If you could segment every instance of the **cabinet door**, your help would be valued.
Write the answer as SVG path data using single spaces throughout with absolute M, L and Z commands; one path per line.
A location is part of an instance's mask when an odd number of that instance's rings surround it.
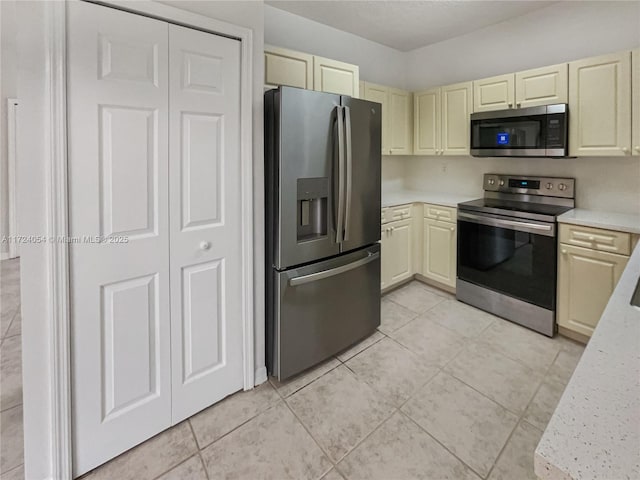
M 569 109 L 570 113 L 569 130 L 570 156 L 616 156 L 631 154 L 631 51 L 619 53 L 581 60 L 569 63 Z
M 314 80 L 314 90 L 319 91 L 351 96 L 357 98 L 359 97 L 359 66 L 321 57 L 313 56 Z
M 170 258 L 171 300 L 172 422 L 177 423 L 243 387 L 242 262 L 241 250 L 242 238 L 240 135 L 240 41 L 174 25 L 169 26 L 170 93 L 169 166 L 171 254 Z
M 75 237 L 92 236 L 122 236 L 129 240 L 125 243 L 73 243 L 69 245 L 70 265 L 70 303 L 72 355 L 72 397 L 73 473 L 76 477 L 169 427 L 171 423 L 171 369 L 169 304 L 168 115 L 168 23 L 85 2 L 69 2 L 68 9 L 69 194 L 73 200 L 69 205 L 70 234 Z
M 440 149 L 440 131 L 441 117 L 440 98 L 441 100 L 440 87 L 426 91 L 420 92 L 414 94 L 414 154 L 419 155 L 435 155 L 439 153 Z
M 442 113 L 441 118 L 441 153 L 444 155 L 469 155 L 470 130 L 470 115 L 473 107 L 472 94 L 473 90 L 472 85 L 472 81 L 458 84 L 446 86 L 441 88 Z
M 387 255 L 388 261 L 387 267 L 389 276 L 388 277 L 389 286 L 406 279 L 412 277 L 412 243 L 413 239 L 412 224 L 412 219 L 389 223 L 388 225 L 389 231 L 387 239 L 388 243 Z
M 389 88 L 389 117 L 388 121 L 389 129 L 389 133 L 388 140 L 391 155 L 408 155 L 412 154 L 412 100 L 410 92 L 397 89 Z
M 388 266 L 389 262 L 389 229 L 388 225 L 382 225 L 381 230 L 381 290 L 383 290 L 389 286 L 389 270 Z
M 424 224 L 423 247 L 423 275 L 426 277 L 455 288 L 456 278 L 456 228 L 455 224 L 425 219 Z
M 628 261 L 628 257 L 620 255 L 596 251 L 564 244 L 560 244 L 558 267 L 558 295 L 557 316 L 559 325 L 573 331 L 586 335 L 591 336 Z
M 474 106 L 474 112 L 501 110 L 513 108 L 515 101 L 515 77 L 513 73 L 493 77 L 474 81 L 474 92 L 473 96 Z
M 308 54 L 271 46 L 265 46 L 264 52 L 265 86 L 269 88 L 274 88 L 280 85 L 292 86 L 307 89 L 313 89 L 313 56 Z
M 365 99 L 365 82 L 363 81 L 359 81 L 359 98 Z
M 632 146 L 634 155 L 640 155 L 640 49 L 635 49 L 632 53 Z
M 516 107 L 520 108 L 552 104 L 568 103 L 568 64 L 562 64 L 550 66 L 515 73 L 515 80 Z
M 387 87 L 366 82 L 365 84 L 364 97 L 367 100 L 379 103 L 382 105 L 382 143 L 381 153 L 384 155 L 389 155 L 390 153 L 388 137 L 389 137 L 389 91 L 388 87 Z

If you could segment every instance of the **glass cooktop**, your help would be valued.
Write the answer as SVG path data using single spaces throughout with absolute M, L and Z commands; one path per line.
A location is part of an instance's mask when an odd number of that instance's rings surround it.
M 510 216 L 515 216 L 521 218 L 527 218 L 550 221 L 555 221 L 555 217 L 567 211 L 572 209 L 572 207 L 531 202 L 522 202 L 510 200 L 486 198 L 479 199 L 458 204 L 458 207 L 462 210 L 466 210 Z

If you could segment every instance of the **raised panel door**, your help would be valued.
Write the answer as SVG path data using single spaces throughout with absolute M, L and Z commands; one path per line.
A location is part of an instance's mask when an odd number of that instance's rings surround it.
M 425 219 L 424 224 L 423 255 L 423 274 L 424 276 L 454 288 L 456 280 L 456 228 L 455 224 Z
M 314 90 L 319 91 L 351 96 L 355 98 L 359 97 L 359 66 L 321 57 L 313 56 L 314 74 Z
M 177 423 L 243 387 L 242 298 L 242 246 L 241 203 L 237 200 L 241 189 L 240 152 L 240 41 L 234 40 L 170 24 L 169 30 L 170 96 L 169 176 L 171 253 L 170 266 L 171 278 L 172 422 Z
M 558 303 L 557 308 L 558 324 L 563 327 L 587 336 L 591 336 L 628 261 L 628 257 L 619 255 L 560 244 L 558 267 Z
M 394 222 L 388 224 L 389 232 L 387 239 L 388 243 L 387 253 L 388 261 L 387 267 L 389 275 L 388 278 L 389 286 L 411 277 L 413 273 L 412 268 L 412 243 L 413 239 L 412 226 L 412 219 Z
M 632 151 L 633 155 L 640 155 L 640 48 L 632 50 Z
M 265 46 L 264 52 L 265 86 L 270 88 L 274 88 L 280 85 L 284 85 L 307 89 L 313 89 L 313 56 L 308 54 L 272 46 Z
M 155 20 L 84 2 L 70 2 L 68 6 L 68 162 L 70 254 L 70 288 L 72 401 L 73 473 L 78 476 L 165 429 L 171 425 L 170 328 L 169 317 L 168 148 L 168 24 Z
M 515 77 L 513 73 L 473 81 L 474 90 L 473 95 L 474 107 L 473 111 L 477 112 L 499 110 L 503 110 L 513 108 L 515 101 Z
M 440 149 L 441 108 L 440 105 L 441 96 L 439 88 L 429 90 L 420 92 L 414 94 L 414 147 L 413 152 L 417 155 L 435 155 L 439 153 Z
M 568 103 L 568 64 L 564 63 L 515 73 L 515 82 L 516 106 L 520 108 L 552 104 Z
M 569 124 L 569 138 L 570 156 L 622 156 L 631 154 L 631 52 L 627 51 L 614 54 L 590 58 L 569 63 L 569 108 L 571 118 Z
M 373 84 L 365 82 L 364 99 L 382 104 L 382 121 L 381 123 L 382 127 L 381 146 L 382 144 L 381 152 L 384 156 L 390 154 L 389 141 L 389 120 L 390 116 L 389 105 L 389 91 L 388 87 Z
M 383 290 L 389 286 L 389 254 L 390 256 L 389 247 L 389 227 L 386 225 L 382 225 L 381 230 L 381 290 Z
M 403 90 L 389 88 L 389 111 L 388 128 L 389 132 L 388 137 L 389 147 L 391 155 L 410 155 L 412 152 L 412 122 L 411 93 Z
M 470 115 L 473 108 L 473 89 L 472 82 L 466 82 L 447 86 L 441 88 L 442 113 L 441 118 L 441 150 L 443 155 L 469 155 L 470 129 Z

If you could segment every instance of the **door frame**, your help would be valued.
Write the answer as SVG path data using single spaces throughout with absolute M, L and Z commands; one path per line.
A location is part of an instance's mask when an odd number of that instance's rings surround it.
M 86 1 L 203 31 L 236 39 L 241 42 L 240 103 L 241 218 L 242 230 L 242 301 L 244 390 L 254 388 L 254 349 L 253 224 L 253 175 L 252 82 L 253 30 L 148 0 L 129 2 L 118 0 L 68 0 L 63 2 L 47 2 L 45 23 L 47 28 L 47 84 L 49 101 L 49 113 L 46 124 L 50 150 L 50 162 L 46 173 L 47 193 L 46 202 L 47 234 L 52 238 L 64 238 L 68 236 L 68 185 L 66 75 L 66 14 L 68 1 Z M 72 479 L 71 378 L 71 337 L 69 299 L 70 291 L 68 246 L 66 242 L 52 242 L 48 244 L 49 272 L 46 282 L 50 315 L 51 334 L 48 339 L 51 356 L 50 368 L 51 394 L 46 406 L 51 416 L 51 478 L 63 480 Z

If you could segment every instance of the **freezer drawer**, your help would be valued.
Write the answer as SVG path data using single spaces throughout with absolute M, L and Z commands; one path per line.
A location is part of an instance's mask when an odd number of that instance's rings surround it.
M 380 244 L 375 245 L 329 260 L 283 272 L 273 271 L 274 288 L 273 328 L 268 356 L 269 371 L 281 381 L 332 356 L 372 333 L 380 324 Z

